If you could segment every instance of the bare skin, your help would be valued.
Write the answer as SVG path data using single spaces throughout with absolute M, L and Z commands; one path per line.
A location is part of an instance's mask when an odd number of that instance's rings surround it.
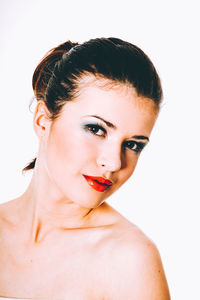
M 41 242 L 31 243 L 29 239 L 29 229 L 27 225 L 26 215 L 21 210 L 23 199 L 19 198 L 1 206 L 0 215 L 1 228 L 0 269 L 5 271 L 0 273 L 0 296 L 8 297 L 42 299 L 54 299 L 113 300 L 123 299 L 124 293 L 122 284 L 122 294 L 120 294 L 119 284 L 122 282 L 124 271 L 127 273 L 127 268 L 128 264 L 137 265 L 141 258 L 141 252 L 148 253 L 147 258 L 148 264 L 157 269 L 149 272 L 148 278 L 151 273 L 159 275 L 154 286 L 145 285 L 147 295 L 140 299 L 148 299 L 150 293 L 156 293 L 150 299 L 157 299 L 159 293 L 162 293 L 159 299 L 170 299 L 166 280 L 160 258 L 156 248 L 150 240 L 135 226 L 128 221 L 105 202 L 100 207 L 96 209 L 95 220 L 95 224 L 89 224 L 86 228 L 55 231 L 50 234 Z M 145 277 L 140 278 L 140 268 L 142 269 L 147 266 L 142 266 L 135 272 L 140 285 L 144 285 Z M 134 274 L 130 274 L 129 280 L 132 281 L 132 289 L 136 292 L 135 283 Z M 126 299 L 138 299 L 135 295 L 127 290 Z M 148 281 L 152 282 L 152 277 L 145 279 Z M 156 285 L 158 285 L 158 291 L 156 291 Z M 19 209 L 15 210 L 18 205 Z
M 110 90 L 106 90 L 95 86 L 83 88 L 78 99 L 67 104 L 58 120 L 53 123 L 48 119 L 46 109 L 43 103 L 38 103 L 34 117 L 34 128 L 40 142 L 37 161 L 31 182 L 27 190 L 21 197 L 0 206 L 0 269 L 5 271 L 0 273 L 0 296 L 22 298 L 47 299 L 118 300 L 122 299 L 133 300 L 170 300 L 169 293 L 160 257 L 155 245 L 136 227 L 105 202 L 106 198 L 117 190 L 132 174 L 136 166 L 139 154 L 133 149 L 123 148 L 127 141 L 137 141 L 142 135 L 142 141 L 146 143 L 149 137 L 157 116 L 154 105 L 150 99 L 139 99 L 132 88 L 120 87 Z M 94 190 L 85 180 L 82 175 L 101 176 L 112 181 L 113 185 L 103 193 Z M 95 134 L 86 130 L 86 123 L 96 122 L 97 115 L 115 125 L 115 127 L 100 125 L 107 130 L 99 129 Z

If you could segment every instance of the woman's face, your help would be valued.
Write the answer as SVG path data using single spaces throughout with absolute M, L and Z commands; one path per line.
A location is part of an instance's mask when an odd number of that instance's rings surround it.
M 66 201 L 74 202 L 82 207 L 93 208 L 98 207 L 103 201 L 120 187 L 132 174 L 135 168 L 140 154 L 142 150 L 147 143 L 157 116 L 155 105 L 150 99 L 137 96 L 133 88 L 129 88 L 123 85 L 112 88 L 103 88 L 93 84 L 86 87 L 82 87 L 78 97 L 64 106 L 60 116 L 55 120 L 52 123 L 43 146 L 45 172 L 51 185 L 55 188 Z

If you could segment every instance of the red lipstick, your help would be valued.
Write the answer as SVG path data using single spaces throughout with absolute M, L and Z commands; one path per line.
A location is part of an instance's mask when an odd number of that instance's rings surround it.
M 105 179 L 102 177 L 97 177 L 84 175 L 84 177 L 90 186 L 96 190 L 96 191 L 103 192 L 107 189 L 112 185 L 112 182 L 110 180 L 106 179 Z

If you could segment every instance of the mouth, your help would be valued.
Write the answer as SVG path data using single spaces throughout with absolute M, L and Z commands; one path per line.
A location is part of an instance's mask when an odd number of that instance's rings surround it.
M 106 179 L 105 179 L 102 177 L 98 177 L 83 175 L 86 180 L 91 187 L 97 191 L 102 192 L 103 192 L 112 186 L 112 182 L 110 180 Z

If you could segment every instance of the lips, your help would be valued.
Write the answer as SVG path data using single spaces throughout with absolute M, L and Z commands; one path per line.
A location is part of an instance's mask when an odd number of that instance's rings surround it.
M 112 184 L 113 183 L 109 180 L 102 177 L 97 177 L 84 175 L 84 177 L 90 186 L 97 191 L 102 192 L 103 192 L 109 188 Z

